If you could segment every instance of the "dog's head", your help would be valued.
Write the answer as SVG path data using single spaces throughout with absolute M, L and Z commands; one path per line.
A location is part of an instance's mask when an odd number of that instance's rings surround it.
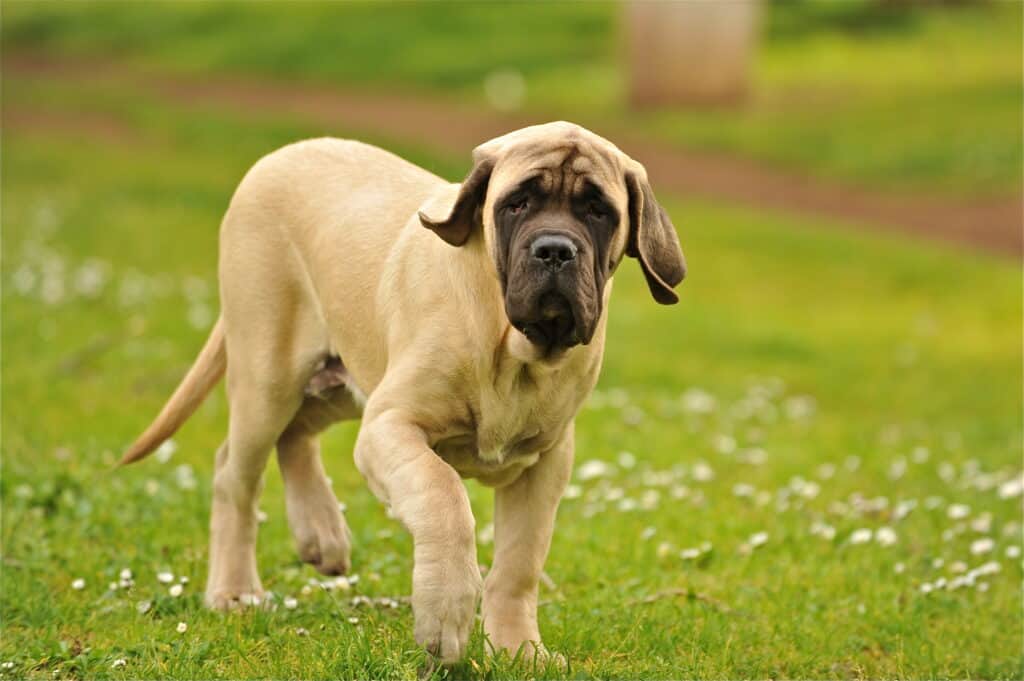
M 638 260 L 655 301 L 668 305 L 678 301 L 673 289 L 685 276 L 685 263 L 673 225 L 653 195 L 644 167 L 606 140 L 575 124 L 558 122 L 524 128 L 482 144 L 473 151 L 474 167 L 462 185 L 449 215 L 436 220 L 420 212 L 420 222 L 453 246 L 460 246 L 479 235 L 494 260 L 504 296 L 505 310 L 511 324 L 546 356 L 591 341 L 601 316 L 606 284 L 625 254 Z

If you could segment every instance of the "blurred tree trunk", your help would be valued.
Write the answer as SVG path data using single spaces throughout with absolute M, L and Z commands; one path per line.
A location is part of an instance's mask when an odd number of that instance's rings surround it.
M 713 105 L 740 103 L 748 95 L 751 66 L 756 46 L 761 0 L 684 0 L 676 2 L 660 2 L 648 0 L 627 0 L 625 7 L 625 31 L 628 43 L 629 91 L 631 103 L 636 106 L 686 104 Z

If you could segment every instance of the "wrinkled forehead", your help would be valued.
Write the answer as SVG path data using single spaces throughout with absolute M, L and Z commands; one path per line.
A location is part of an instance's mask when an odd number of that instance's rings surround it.
M 547 195 L 578 196 L 595 187 L 610 200 L 620 204 L 626 197 L 622 154 L 613 146 L 600 138 L 576 134 L 568 135 L 529 135 L 506 141 L 499 150 L 491 180 L 492 197 L 498 198 L 526 182 L 531 182 Z

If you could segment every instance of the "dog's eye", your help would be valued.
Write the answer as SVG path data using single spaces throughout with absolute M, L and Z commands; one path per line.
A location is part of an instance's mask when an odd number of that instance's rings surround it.
M 528 199 L 524 198 L 516 199 L 509 203 L 506 208 L 511 215 L 518 215 L 525 211 L 528 206 Z
M 606 217 L 608 213 L 604 205 L 597 201 L 590 201 L 587 206 L 587 213 L 589 217 L 596 219 L 602 219 Z

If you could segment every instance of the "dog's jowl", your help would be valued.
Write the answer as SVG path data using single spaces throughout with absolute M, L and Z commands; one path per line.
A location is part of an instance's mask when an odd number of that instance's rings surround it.
M 463 656 L 479 604 L 485 632 L 494 648 L 545 654 L 537 624 L 537 592 L 558 504 L 572 469 L 574 417 L 600 373 L 613 274 L 626 255 L 637 260 L 655 301 L 672 304 L 686 269 L 674 227 L 652 192 L 645 169 L 609 142 L 578 126 L 561 122 L 525 128 L 484 143 L 473 151 L 473 168 L 464 182 L 453 185 L 383 150 L 354 141 L 319 139 L 292 144 L 263 158 L 245 176 L 231 201 L 221 227 L 219 270 L 222 312 L 199 356 L 156 420 L 126 453 L 125 463 L 145 457 L 179 428 L 226 372 L 230 416 L 227 436 L 216 454 L 206 603 L 226 609 L 261 595 L 255 555 L 257 503 L 267 458 L 275 448 L 285 484 L 288 520 L 301 558 L 326 574 L 341 574 L 350 567 L 350 534 L 322 466 L 318 441 L 321 431 L 339 420 L 362 419 L 353 458 L 371 489 L 411 532 L 414 548 L 412 591 L 415 639 L 446 663 Z M 461 477 L 475 477 L 495 489 L 495 562 L 482 583 L 476 555 L 474 521 Z

